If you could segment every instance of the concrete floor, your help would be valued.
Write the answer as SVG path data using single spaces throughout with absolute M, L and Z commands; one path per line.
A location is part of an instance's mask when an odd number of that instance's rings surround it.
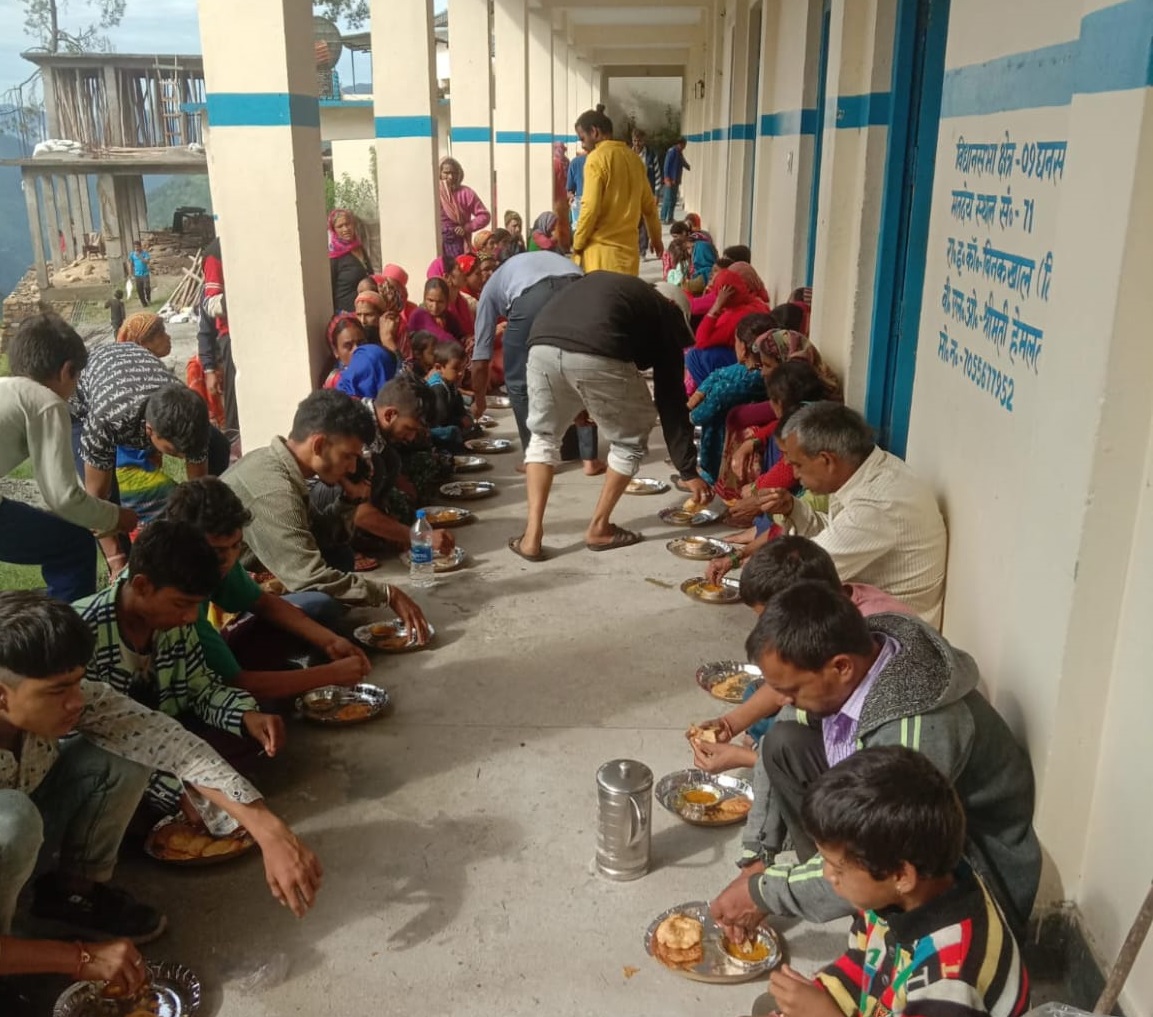
M 668 972 L 646 957 L 641 938 L 652 917 L 676 903 L 713 896 L 734 876 L 739 831 L 691 828 L 654 804 L 653 871 L 635 883 L 615 884 L 593 875 L 596 819 L 595 771 L 603 761 L 624 756 L 645 761 L 657 776 L 692 764 L 683 729 L 720 711 L 692 678 L 703 661 L 738 657 L 753 616 L 742 606 L 707 606 L 688 600 L 676 586 L 698 570 L 664 548 L 676 532 L 654 516 L 677 498 L 625 496 L 616 521 L 646 531 L 643 545 L 599 555 L 585 551 L 581 537 L 600 485 L 571 466 L 557 476 L 547 522 L 552 561 L 531 566 L 506 550 L 523 519 L 523 479 L 513 471 L 517 455 L 492 456 L 499 496 L 477 504 L 477 522 L 456 532 L 470 566 L 417 596 L 438 632 L 430 651 L 376 659 L 372 676 L 396 701 L 390 717 L 343 731 L 292 723 L 288 751 L 257 779 L 272 804 L 319 853 L 327 873 L 315 911 L 299 922 L 270 899 L 258 856 L 217 868 L 174 872 L 144 858 L 126 858 L 117 881 L 168 912 L 171 930 L 145 954 L 189 964 L 207 986 L 206 1013 L 229 1017 L 302 1014 L 475 1015 L 701 1014 L 703 1004 L 727 1014 L 747 1014 L 760 987 L 697 985 Z M 792 928 L 788 948 L 805 971 L 838 955 L 844 943 L 844 923 L 832 928 Z M 245 994 L 235 979 L 271 961 L 288 967 L 283 981 Z M 655 446 L 642 475 L 667 477 L 663 448 Z M 511 414 L 503 411 L 496 435 L 514 437 Z M 403 580 L 402 566 L 392 560 L 380 574 Z

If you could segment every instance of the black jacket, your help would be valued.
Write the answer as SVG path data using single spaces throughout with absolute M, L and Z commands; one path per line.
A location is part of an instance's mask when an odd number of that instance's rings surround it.
M 684 385 L 684 349 L 695 341 L 682 312 L 647 283 L 635 277 L 598 270 L 578 279 L 560 292 L 537 314 L 528 342 L 529 347 L 541 345 L 632 363 L 640 370 L 653 369 L 654 398 L 668 450 L 683 479 L 697 478 L 697 453 Z
M 363 261 L 353 253 L 344 254 L 338 258 L 330 259 L 330 268 L 334 308 L 334 312 L 342 312 L 355 313 L 355 301 L 357 294 L 357 287 L 361 280 L 372 274 L 372 267 L 367 258 L 367 252 L 362 250 L 365 260 Z

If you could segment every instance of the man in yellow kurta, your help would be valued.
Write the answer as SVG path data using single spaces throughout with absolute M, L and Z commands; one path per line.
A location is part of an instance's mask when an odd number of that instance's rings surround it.
M 601 111 L 587 111 L 576 121 L 576 131 L 588 156 L 584 170 L 584 189 L 579 217 L 573 236 L 573 258 L 587 272 L 606 270 L 636 276 L 640 269 L 638 231 L 642 216 L 648 229 L 653 253 L 663 255 L 659 214 L 643 161 L 623 142 L 614 140 L 612 121 Z

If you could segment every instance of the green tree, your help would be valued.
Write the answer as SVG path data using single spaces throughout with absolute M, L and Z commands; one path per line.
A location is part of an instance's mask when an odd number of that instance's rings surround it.
M 25 12 L 25 32 L 38 41 L 39 48 L 54 53 L 64 50 L 78 52 L 102 47 L 107 41 L 101 30 L 112 28 L 120 24 L 125 12 L 127 0 L 83 0 L 83 7 L 90 9 L 95 20 L 84 26 L 74 27 L 70 30 L 62 26 L 61 16 L 69 14 L 70 0 L 23 0 Z
M 315 0 L 314 5 L 315 12 L 336 22 L 342 21 L 349 27 L 358 28 L 364 25 L 370 18 L 369 0 Z

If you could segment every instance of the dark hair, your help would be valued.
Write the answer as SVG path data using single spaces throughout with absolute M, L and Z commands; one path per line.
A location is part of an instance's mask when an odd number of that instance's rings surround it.
M 691 231 L 689 225 L 683 220 L 673 221 L 670 227 L 670 235 L 677 236 L 688 235 Z
M 827 387 L 809 362 L 792 360 L 777 365 L 766 377 L 765 383 L 767 398 L 782 405 L 782 413 L 777 428 L 778 435 L 794 414 L 806 404 L 819 402 L 827 396 Z
M 847 462 L 861 464 L 875 448 L 873 430 L 860 414 L 843 404 L 825 400 L 800 407 L 777 431 L 778 440 L 795 434 L 800 449 L 809 457 L 825 452 Z
M 733 260 L 722 255 L 716 258 L 714 265 L 717 270 L 729 268 L 734 264 Z
M 178 383 L 160 387 L 148 397 L 145 407 L 145 420 L 151 427 L 155 437 L 172 444 L 180 456 L 202 455 L 208 447 L 210 434 L 210 423 L 207 403 L 192 389 Z
M 679 136 L 676 142 L 676 145 L 687 145 L 687 140 L 684 136 Z
M 748 346 L 752 345 L 753 341 L 773 328 L 771 316 L 767 313 L 756 312 L 745 316 L 738 321 L 735 332 L 737 338 Z
M 451 342 L 442 342 L 438 343 L 435 352 L 435 361 L 437 365 L 446 365 L 455 360 L 463 360 L 465 357 L 465 351 L 463 346 L 457 342 L 453 341 Z
M 496 244 L 505 244 L 512 240 L 512 233 L 503 227 L 499 227 L 491 231 L 490 237 L 488 238 L 487 245 Z
M 74 373 L 78 375 L 88 363 L 88 351 L 76 330 L 55 313 L 46 312 L 34 315 L 21 322 L 9 348 L 9 361 L 11 374 L 29 378 L 40 383 L 46 383 L 56 378 L 68 363 L 72 363 Z
M 398 376 L 388 381 L 379 391 L 375 399 L 375 405 L 379 408 L 390 407 L 396 409 L 401 416 L 411 417 L 423 422 L 426 414 L 427 402 L 425 395 L 428 386 L 415 384 L 406 377 Z
M 238 496 L 226 483 L 215 477 L 204 477 L 187 481 L 179 485 L 169 494 L 163 518 L 189 524 L 210 537 L 229 537 L 252 522 L 252 516 Z
M 769 542 L 750 557 L 741 570 L 739 590 L 742 601 L 748 606 L 766 604 L 777 594 L 801 581 L 817 581 L 842 593 L 842 585 L 833 560 L 826 551 L 813 541 L 801 536 L 788 535 Z
M 446 299 L 449 297 L 449 288 L 447 283 L 442 277 L 432 277 L 427 280 L 424 287 L 423 292 L 426 295 L 432 291 L 438 289 L 442 291 Z
M 749 660 L 755 662 L 767 653 L 774 652 L 785 663 L 806 671 L 817 671 L 834 657 L 841 654 L 868 655 L 874 650 L 873 636 L 859 610 L 839 589 L 832 589 L 827 583 L 810 581 L 797 582 L 770 599 L 746 643 L 746 650 Z
M 751 248 L 746 245 L 734 245 L 726 247 L 722 253 L 724 257 L 729 259 L 733 262 L 738 262 L 751 263 Z
M 801 331 L 804 323 L 804 309 L 797 305 L 792 303 L 780 304 L 769 313 L 773 323 L 771 327 L 793 331 Z
M 77 612 L 69 604 L 47 597 L 43 592 L 30 590 L 0 590 L 0 667 L 20 678 L 46 679 L 87 665 L 95 648 L 95 636 Z
M 410 339 L 410 343 L 414 359 L 419 359 L 422 354 L 428 349 L 435 346 L 439 341 L 435 335 L 427 331 L 422 330 L 413 333 Z
M 447 280 L 448 276 L 454 271 L 457 266 L 457 260 L 455 255 L 445 255 L 442 259 L 442 263 L 443 273 L 442 277 Z
M 802 805 L 802 825 L 817 844 L 839 847 L 851 861 L 868 871 L 874 880 L 882 880 L 897 873 L 905 862 L 911 865 L 922 878 L 936 878 L 948 875 L 956 868 L 963 854 L 966 823 L 964 809 L 949 779 L 924 754 L 902 746 L 863 748 L 824 773 L 807 788 Z
M 208 597 L 220 582 L 219 564 L 215 550 L 209 545 L 202 531 L 189 522 L 161 519 L 148 525 L 132 544 L 128 562 L 129 576 L 144 576 L 158 589 L 173 588 L 186 595 L 197 597 Z
M 116 299 L 123 299 L 124 295 L 123 290 L 119 289 L 115 289 L 113 295 Z
M 330 389 L 313 391 L 298 405 L 290 433 L 290 439 L 299 442 L 304 441 L 313 435 L 317 435 L 359 438 L 363 443 L 368 444 L 375 440 L 376 430 L 374 421 L 361 403 L 339 391 Z
M 613 134 L 613 124 L 611 120 L 603 111 L 603 106 L 593 110 L 586 111 L 577 118 L 575 127 L 578 132 L 588 132 L 592 130 L 599 130 L 602 135 L 610 138 Z

